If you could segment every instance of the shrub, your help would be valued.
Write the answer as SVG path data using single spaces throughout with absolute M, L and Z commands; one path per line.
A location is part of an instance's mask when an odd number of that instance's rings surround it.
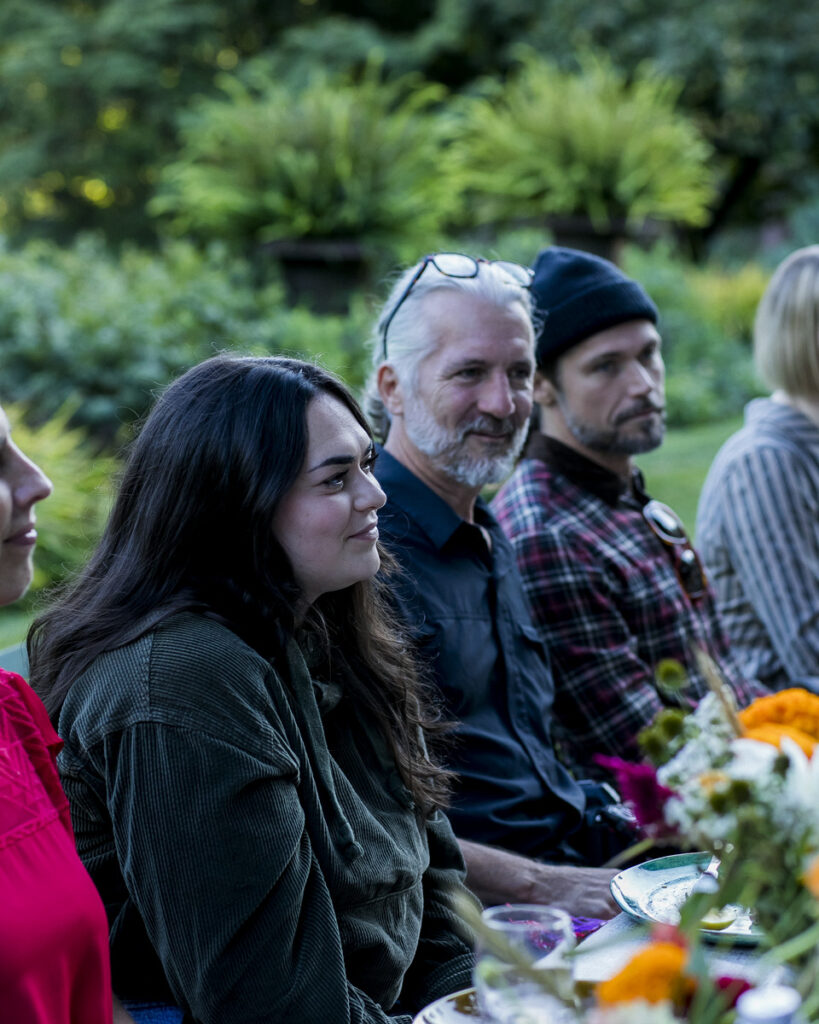
M 579 73 L 568 73 L 530 53 L 523 58 L 518 72 L 504 84 L 488 81 L 482 95 L 464 100 L 457 120 L 455 152 L 480 221 L 498 222 L 560 214 L 589 216 L 601 230 L 622 219 L 637 227 L 649 218 L 699 225 L 708 221 L 708 204 L 714 193 L 709 161 L 712 153 L 691 119 L 676 109 L 679 87 L 644 64 L 631 82 L 605 58 L 587 55 L 581 59 Z
M 159 191 L 149 208 L 154 214 L 166 216 L 173 231 L 207 237 L 257 243 L 296 238 L 351 238 L 380 245 L 425 245 L 449 212 L 458 193 L 445 171 L 443 125 L 432 109 L 444 97 L 443 87 L 424 83 L 416 75 L 386 83 L 372 63 L 361 77 L 329 78 L 317 72 L 300 92 L 270 77 L 249 87 L 233 76 L 221 76 L 224 98 L 203 100 L 181 119 L 182 148 L 178 159 L 163 169 Z
M 355 384 L 360 381 L 367 312 L 362 301 L 355 303 L 349 317 L 316 317 L 301 309 L 286 310 L 278 282 L 257 287 L 253 266 L 215 245 L 202 254 L 187 242 L 170 243 L 158 254 L 130 248 L 115 258 L 95 239 L 87 236 L 67 250 L 42 241 L 15 251 L 0 247 L 0 344 L 3 397 L 23 403 L 40 422 L 70 400 L 74 402 L 73 424 L 89 427 L 101 443 L 113 443 L 122 428 L 145 413 L 158 389 L 192 365 L 222 350 L 259 354 L 279 352 L 317 358 Z
M 659 245 L 647 253 L 633 246 L 625 249 L 625 268 L 627 273 L 642 283 L 659 308 L 666 366 L 666 395 L 669 424 L 675 427 L 720 420 L 738 414 L 749 399 L 762 391 L 755 372 L 748 342 L 759 289 L 764 286 L 764 274 L 753 265 L 730 272 L 711 265 L 697 268 L 673 256 L 667 246 Z
M 755 312 L 769 279 L 769 273 L 756 263 L 749 263 L 731 270 L 715 270 L 714 265 L 701 267 L 689 267 L 686 271 L 686 278 L 705 318 L 717 325 L 723 336 L 738 339 L 750 346 Z

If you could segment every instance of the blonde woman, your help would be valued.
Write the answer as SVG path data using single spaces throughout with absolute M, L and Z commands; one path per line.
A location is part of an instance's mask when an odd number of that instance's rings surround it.
M 800 684 L 819 691 L 819 244 L 793 252 L 776 270 L 758 307 L 754 330 L 755 362 L 762 378 L 773 392 L 770 397 L 753 400 L 746 408 L 744 427 L 721 448 L 707 477 L 700 500 L 697 527 L 697 544 L 710 572 L 727 630 L 745 673 L 774 688 Z

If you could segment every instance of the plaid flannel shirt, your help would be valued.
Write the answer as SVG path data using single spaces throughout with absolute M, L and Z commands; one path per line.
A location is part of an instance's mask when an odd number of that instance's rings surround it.
M 523 460 L 493 501 L 493 509 L 512 543 L 534 619 L 549 649 L 555 680 L 555 736 L 568 763 L 578 772 L 601 775 L 592 758 L 599 752 L 633 759 L 639 757 L 637 735 L 664 706 L 693 706 L 707 691 L 707 683 L 698 671 L 692 649 L 695 644 L 705 649 L 718 664 L 741 707 L 765 690 L 755 681 L 743 681 L 728 648 L 710 589 L 697 603 L 688 598 L 678 580 L 670 554 L 642 517 L 642 508 L 648 499 L 637 470 L 631 488 L 624 488 L 618 477 L 556 441 L 535 434 Z M 673 694 L 663 690 L 654 678 L 658 661 L 670 658 L 682 662 L 690 680 L 683 691 Z

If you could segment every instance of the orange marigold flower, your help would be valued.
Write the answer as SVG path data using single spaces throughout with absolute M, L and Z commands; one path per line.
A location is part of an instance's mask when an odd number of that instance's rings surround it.
M 695 981 L 684 974 L 688 956 L 687 951 L 676 943 L 657 942 L 638 952 L 620 972 L 598 986 L 596 994 L 599 1005 L 606 1006 L 641 999 L 652 1004 L 667 1001 L 680 1005 L 695 989 Z
M 784 736 L 793 740 L 803 751 L 809 759 L 812 755 L 817 742 L 811 736 L 799 729 L 789 725 L 768 722 L 746 729 L 745 737 L 751 739 L 770 744 L 778 748 L 781 747 L 781 741 Z
M 801 688 L 791 688 L 756 699 L 745 709 L 739 713 L 740 720 L 745 727 L 750 728 L 768 722 L 793 726 L 819 741 L 819 696 Z
M 817 900 L 819 900 L 819 855 L 815 855 L 812 859 L 805 872 L 802 879 L 806 887 Z

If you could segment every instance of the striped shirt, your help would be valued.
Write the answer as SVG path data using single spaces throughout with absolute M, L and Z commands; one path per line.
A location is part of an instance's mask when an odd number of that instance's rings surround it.
M 723 620 L 746 675 L 754 676 L 773 688 L 799 684 L 819 691 L 819 427 L 799 411 L 772 399 L 755 399 L 746 407 L 745 424 L 718 452 L 701 493 L 697 524 L 698 544 L 716 590 Z

